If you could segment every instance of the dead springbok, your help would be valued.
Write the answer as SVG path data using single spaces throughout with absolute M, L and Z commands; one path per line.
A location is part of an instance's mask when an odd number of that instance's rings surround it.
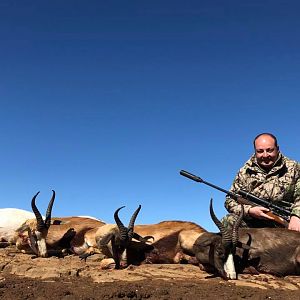
M 232 230 L 227 229 L 217 218 L 214 213 L 211 199 L 210 206 L 210 212 L 212 219 L 219 229 L 221 233 L 216 233 L 206 232 L 197 239 L 194 245 L 194 250 L 198 262 L 204 266 L 208 271 L 218 275 L 225 279 L 237 279 L 237 274 L 242 272 L 255 274 L 266 273 L 277 276 L 296 275 L 300 275 L 300 232 L 295 231 L 284 228 L 239 228 L 243 215 L 243 209 Z
M 133 229 L 131 221 L 128 228 L 124 227 L 123 223 L 119 219 L 118 213 L 120 209 L 115 212 L 114 217 L 117 225 L 106 225 L 100 228 L 96 233 L 96 239 L 98 248 L 103 249 L 109 240 L 119 240 L 122 247 L 116 243 L 111 243 L 110 255 L 113 257 L 117 267 L 120 267 L 120 259 L 123 266 L 127 266 L 131 264 L 138 265 L 142 263 L 174 263 L 187 262 L 196 263 L 193 251 L 193 245 L 197 238 L 207 230 L 192 222 L 182 221 L 164 221 L 157 224 L 143 225 L 136 225 Z M 135 221 L 136 212 L 132 217 Z
M 50 218 L 55 197 L 55 190 L 53 194 L 48 206 L 45 218 L 44 220 L 35 203 L 38 193 L 32 198 L 31 205 L 36 219 L 29 219 L 21 226 L 16 230 L 15 241 L 17 249 L 18 249 L 25 253 L 33 253 L 37 256 L 44 257 L 55 255 L 64 255 L 69 252 L 80 255 L 89 252 L 97 252 L 98 250 L 89 246 L 92 242 L 95 236 L 95 230 L 104 225 L 105 223 L 97 219 L 85 217 L 60 217 Z

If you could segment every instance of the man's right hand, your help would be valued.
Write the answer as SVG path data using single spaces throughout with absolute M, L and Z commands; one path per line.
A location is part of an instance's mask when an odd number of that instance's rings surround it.
M 272 217 L 266 214 L 268 212 L 270 212 L 271 211 L 267 208 L 260 206 L 254 206 L 256 207 L 251 207 L 248 212 L 248 213 L 251 217 L 260 219 L 275 220 Z

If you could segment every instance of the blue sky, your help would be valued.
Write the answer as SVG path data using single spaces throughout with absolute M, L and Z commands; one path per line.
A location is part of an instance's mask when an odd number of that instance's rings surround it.
M 180 176 L 179 172 L 182 168 L 228 190 L 237 171 L 253 152 L 252 141 L 257 134 L 268 131 L 276 135 L 282 152 L 289 157 L 299 161 L 299 154 L 300 34 L 299 1 L 50 1 L 2 0 L 0 4 L 0 61 L 1 207 L 16 207 L 29 210 L 31 198 L 37 191 L 41 192 L 37 199 L 38 206 L 44 213 L 53 188 L 58 193 L 52 214 L 57 216 L 78 215 L 91 215 L 113 223 L 113 213 L 119 206 L 127 205 L 119 214 L 126 225 L 132 212 L 141 204 L 142 209 L 136 223 L 153 223 L 165 220 L 188 220 L 196 222 L 209 230 L 216 230 L 208 214 L 209 199 L 213 197 L 216 214 L 220 217 L 225 214 L 223 193 Z

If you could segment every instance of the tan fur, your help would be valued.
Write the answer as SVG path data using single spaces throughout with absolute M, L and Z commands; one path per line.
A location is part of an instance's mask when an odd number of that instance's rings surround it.
M 101 253 L 110 258 L 112 257 L 112 246 L 110 241 L 107 245 L 100 245 L 100 241 L 106 237 L 107 236 L 111 234 L 116 236 L 119 232 L 117 225 L 113 224 L 105 224 L 97 229 L 96 233 L 94 238 L 96 243 L 95 247 L 97 247 Z
M 179 238 L 179 242 L 187 248 L 192 249 L 193 243 L 199 235 L 201 233 L 206 232 L 203 228 L 195 223 L 186 221 L 164 221 L 157 224 L 141 225 L 136 225 L 133 230 L 140 235 L 145 236 L 150 235 L 154 237 L 154 243 L 171 234 L 177 233 Z
M 153 242 L 151 243 L 155 250 L 146 258 L 146 262 L 155 263 L 178 263 L 183 260 L 189 260 L 190 256 L 194 256 L 193 249 L 193 245 L 197 238 L 204 232 L 207 232 L 202 227 L 192 222 L 184 221 L 164 221 L 157 224 L 143 225 L 136 225 L 133 230 L 142 237 L 147 236 L 153 236 L 154 238 Z
M 193 246 L 197 238 L 201 236 L 203 234 L 203 230 L 201 233 L 199 230 L 192 229 L 190 230 L 184 230 L 179 233 L 179 243 L 183 249 L 187 249 L 192 252 Z
M 61 247 L 60 243 L 63 237 L 69 234 L 73 236 L 74 234 L 74 238 L 70 238 L 70 250 L 74 252 L 75 250 L 75 254 L 81 254 L 87 250 L 91 251 L 89 243 L 91 243 L 92 247 L 96 245 L 95 238 L 95 229 L 105 224 L 104 222 L 94 219 L 83 217 L 56 217 L 51 219 L 51 224 L 46 238 L 47 248 L 52 249 L 60 248 Z M 30 252 L 26 238 L 27 233 L 25 232 L 26 228 L 30 228 L 32 231 L 36 230 L 36 220 L 30 219 L 25 222 L 16 232 L 16 243 L 18 249 L 24 252 Z

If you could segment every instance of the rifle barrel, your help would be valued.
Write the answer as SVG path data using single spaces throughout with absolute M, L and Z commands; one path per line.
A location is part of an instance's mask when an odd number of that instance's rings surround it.
M 239 196 L 239 195 L 246 199 L 247 199 L 255 204 L 263 206 L 271 209 L 275 209 L 273 210 L 278 212 L 277 213 L 286 217 L 290 216 L 290 211 L 282 207 L 280 207 L 274 204 L 263 199 L 259 198 L 254 195 L 243 190 L 239 190 L 237 195 L 234 193 L 230 191 L 224 189 L 211 183 L 210 183 L 195 175 L 181 169 L 180 173 L 181 175 L 186 177 L 197 182 L 199 182 L 205 184 L 222 192 L 237 200 Z
M 181 170 L 180 173 L 181 175 L 186 177 L 197 182 L 199 182 L 205 184 L 214 188 L 218 190 L 223 192 L 223 193 L 227 194 L 232 197 L 236 199 L 237 197 L 237 195 L 233 193 L 215 185 L 206 181 L 205 181 L 201 178 L 195 175 L 183 170 Z
M 203 180 L 199 177 L 184 170 L 181 170 L 180 173 L 180 175 L 184 176 L 188 178 L 197 182 L 203 182 Z

